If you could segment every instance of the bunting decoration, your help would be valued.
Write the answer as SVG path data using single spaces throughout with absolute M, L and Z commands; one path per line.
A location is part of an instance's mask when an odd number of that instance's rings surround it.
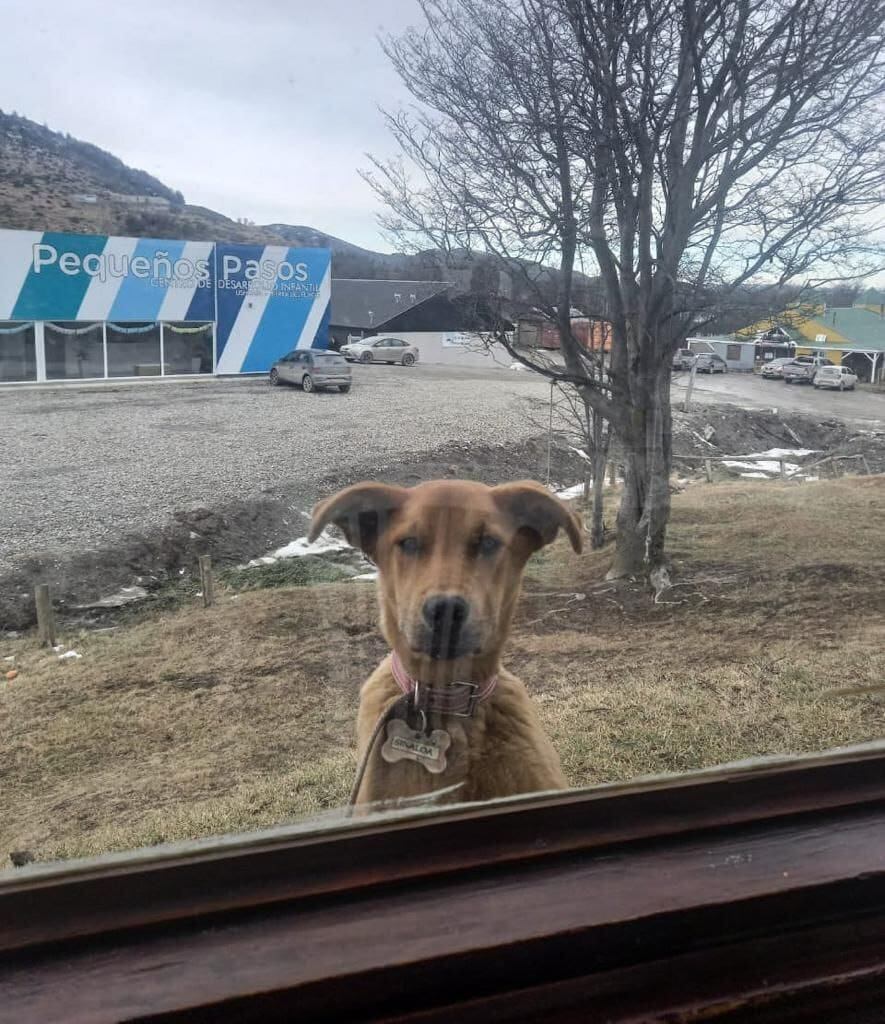
M 67 328 L 52 322 L 47 322 L 46 326 L 59 333 L 71 336 L 77 336 L 85 334 L 97 329 L 101 329 L 101 323 L 94 323 L 78 328 Z

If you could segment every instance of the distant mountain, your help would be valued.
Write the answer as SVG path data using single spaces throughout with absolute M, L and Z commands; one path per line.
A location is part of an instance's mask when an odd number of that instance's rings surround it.
M 0 112 L 0 227 L 87 233 L 329 248 L 332 253 L 334 277 L 451 282 L 456 292 L 498 296 L 524 302 L 533 301 L 526 278 L 555 285 L 556 272 L 546 267 L 519 265 L 503 270 L 489 259 L 466 253 L 387 254 L 368 250 L 308 226 L 276 223 L 262 226 L 234 220 L 205 207 L 188 205 L 183 195 L 142 170 L 133 169 L 109 152 L 14 113 Z M 577 277 L 591 290 L 592 279 Z

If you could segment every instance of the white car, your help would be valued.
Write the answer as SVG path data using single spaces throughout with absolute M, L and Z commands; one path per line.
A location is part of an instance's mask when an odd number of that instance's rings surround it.
M 818 369 L 813 380 L 814 388 L 828 388 L 840 390 L 854 390 L 858 380 L 857 375 L 847 366 L 841 365 L 823 366 Z
M 391 336 L 375 336 L 341 346 L 340 353 L 349 361 L 364 363 L 378 362 L 399 363 L 405 366 L 413 365 L 418 359 L 419 355 L 418 348 L 397 337 Z

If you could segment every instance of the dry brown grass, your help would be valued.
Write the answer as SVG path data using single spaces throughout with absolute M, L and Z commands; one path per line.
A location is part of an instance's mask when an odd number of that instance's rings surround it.
M 604 583 L 607 551 L 575 559 L 559 545 L 532 565 L 507 664 L 528 682 L 575 785 L 710 765 L 757 754 L 814 750 L 885 735 L 885 700 L 875 686 L 885 680 L 885 594 L 881 585 L 885 548 L 881 522 L 885 477 L 847 479 L 804 486 L 744 483 L 692 487 L 675 499 L 671 544 L 680 572 L 675 589 L 657 606 L 637 587 Z M 224 595 L 214 609 L 190 608 L 108 632 L 65 638 L 83 658 L 70 664 L 38 649 L 32 637 L 4 644 L 0 655 L 16 655 L 19 678 L 0 684 L 0 853 L 28 847 L 44 858 L 71 856 L 270 825 L 342 802 L 354 767 L 352 741 L 358 685 L 385 651 L 376 629 L 373 585 L 350 583 Z M 834 694 L 829 691 L 865 688 L 870 692 Z

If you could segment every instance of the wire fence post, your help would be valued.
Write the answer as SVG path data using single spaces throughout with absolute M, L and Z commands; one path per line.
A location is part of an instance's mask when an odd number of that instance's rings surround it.
M 549 487 L 551 472 L 552 446 L 553 420 L 553 401 L 555 381 L 551 379 L 550 386 L 550 395 L 549 414 L 547 455 L 546 478 L 546 483 Z
M 41 643 L 53 648 L 56 643 L 56 631 L 54 613 L 52 605 L 51 590 L 49 584 L 38 584 L 35 588 L 35 599 L 39 638 Z
M 691 369 L 685 397 L 683 404 L 683 412 L 687 412 L 689 411 L 692 392 L 696 375 L 696 359 L 692 365 Z
M 204 607 L 209 607 L 213 604 L 214 598 L 214 581 L 212 569 L 211 558 L 209 555 L 201 555 L 198 559 L 203 603 Z

